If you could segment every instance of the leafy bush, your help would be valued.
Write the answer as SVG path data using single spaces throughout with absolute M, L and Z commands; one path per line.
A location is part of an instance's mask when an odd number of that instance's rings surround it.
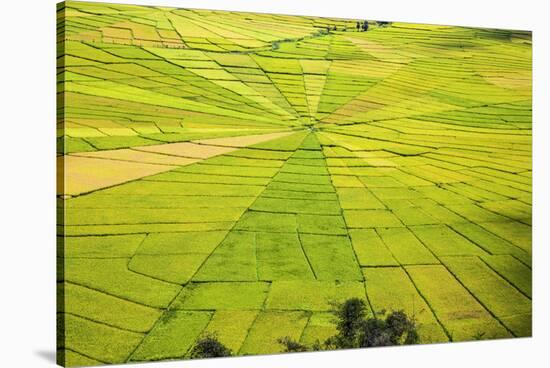
M 288 336 L 283 338 L 278 339 L 278 342 L 285 347 L 285 352 L 304 352 L 310 350 L 307 346 L 299 343 L 293 340 L 289 337 Z
M 419 338 L 416 329 L 414 321 L 410 320 L 403 311 L 397 311 L 389 314 L 385 320 L 376 317 L 367 319 L 361 327 L 359 332 L 358 341 L 358 347 L 388 346 L 395 345 L 413 344 L 418 343 Z
M 290 352 L 295 352 L 357 348 L 381 346 L 402 345 L 413 344 L 418 343 L 419 339 L 414 318 L 410 318 L 402 311 L 394 311 L 387 315 L 385 319 L 375 316 L 366 318 L 366 307 L 362 299 L 352 298 L 341 304 L 336 306 L 333 312 L 337 319 L 336 326 L 338 333 L 325 341 L 323 346 L 318 343 L 312 346 L 307 346 L 294 341 L 288 337 L 279 340 L 279 343 L 285 346 L 285 351 Z
M 220 342 L 218 340 L 216 335 L 210 334 L 206 335 L 198 340 L 192 350 L 191 349 L 190 357 L 194 359 L 207 358 L 223 357 L 227 357 L 232 355 L 232 351 L 225 346 Z

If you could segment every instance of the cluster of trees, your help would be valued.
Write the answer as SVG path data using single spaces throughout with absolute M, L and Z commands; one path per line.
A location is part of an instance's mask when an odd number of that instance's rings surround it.
M 414 318 L 410 318 L 402 311 L 396 311 L 389 313 L 384 319 L 376 315 L 367 318 L 366 307 L 363 301 L 357 298 L 352 298 L 337 307 L 333 312 L 337 319 L 336 327 L 337 329 L 337 334 L 329 338 L 322 344 L 318 341 L 311 346 L 305 345 L 286 337 L 279 340 L 287 352 L 296 352 L 343 349 L 399 345 L 418 344 L 419 338 Z
M 356 27 L 355 27 L 357 32 L 364 32 L 368 31 L 369 27 L 369 22 L 365 20 L 366 21 L 357 21 L 356 23 Z M 336 25 L 330 26 L 332 25 L 327 25 L 325 29 L 323 30 L 322 34 L 330 33 L 332 31 L 337 31 L 338 29 Z M 377 21 L 375 22 L 378 27 L 387 27 L 391 26 L 391 22 L 385 21 Z M 346 30 L 347 32 L 347 27 L 343 27 L 341 30 L 345 32 Z
M 361 21 L 357 21 L 356 26 L 357 31 L 359 32 L 363 31 L 364 32 L 368 30 L 369 26 L 368 20 L 367 22 L 366 20 L 362 22 Z
M 277 341 L 283 345 L 286 352 L 297 352 L 344 349 L 383 346 L 413 344 L 419 343 L 419 339 L 414 318 L 410 318 L 402 311 L 394 311 L 385 316 L 385 311 L 381 314 L 384 318 L 377 316 L 368 317 L 365 304 L 362 299 L 352 298 L 334 308 L 333 313 L 336 318 L 336 324 L 337 334 L 329 338 L 323 343 L 318 341 L 310 346 L 300 343 L 288 337 L 281 338 Z M 191 352 L 191 358 L 204 358 L 225 357 L 233 355 L 232 351 L 219 342 L 215 335 L 206 335 L 197 341 Z

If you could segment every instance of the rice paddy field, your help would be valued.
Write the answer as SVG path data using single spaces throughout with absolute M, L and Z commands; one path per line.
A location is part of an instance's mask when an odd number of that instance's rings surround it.
M 287 336 L 309 345 L 336 333 L 330 305 L 354 297 L 364 300 L 371 314 L 400 309 L 417 319 L 421 343 L 431 343 L 531 336 L 531 259 L 532 157 L 531 32 L 398 23 L 381 24 L 371 21 L 367 32 L 357 30 L 357 20 L 350 20 L 78 2 L 69 1 L 58 6 L 58 310 L 60 363 L 69 366 L 90 365 L 188 358 L 196 339 L 211 331 L 237 355 L 269 354 L 283 351 L 276 339 Z

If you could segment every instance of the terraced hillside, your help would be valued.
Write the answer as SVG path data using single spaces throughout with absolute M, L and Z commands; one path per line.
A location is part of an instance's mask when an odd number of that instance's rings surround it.
M 396 23 L 380 26 L 371 21 L 367 32 L 357 30 L 357 20 L 347 20 L 76 2 L 66 2 L 58 7 L 58 39 L 59 287 L 60 361 L 68 366 L 186 358 L 198 337 L 211 331 L 237 355 L 282 352 L 277 339 L 287 335 L 306 344 L 325 339 L 336 332 L 330 312 L 331 303 L 355 297 L 365 300 L 371 313 L 402 309 L 417 319 L 422 343 L 531 336 L 531 35 L 525 32 Z

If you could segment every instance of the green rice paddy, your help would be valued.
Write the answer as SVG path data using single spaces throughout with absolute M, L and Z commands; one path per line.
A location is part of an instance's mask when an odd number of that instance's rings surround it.
M 58 157 L 82 157 L 94 151 L 97 162 L 146 164 L 127 152 L 143 154 L 148 147 L 194 141 L 199 147 L 226 147 L 214 138 L 235 138 L 226 153 L 180 162 L 186 151 L 154 151 L 170 161 L 165 169 L 84 193 L 58 196 L 60 362 L 70 366 L 187 358 L 197 338 L 211 331 L 237 355 L 282 352 L 276 339 L 287 336 L 309 344 L 335 334 L 330 312 L 331 304 L 353 297 L 364 299 L 371 313 L 403 309 L 418 320 L 421 343 L 531 336 L 531 217 L 532 197 L 531 34 L 527 32 L 397 23 L 382 27 L 371 21 L 368 32 L 357 32 L 355 20 L 351 20 L 77 2 L 69 1 L 58 6 Z M 236 145 L 244 137 L 283 132 L 289 133 L 260 143 Z M 88 175 L 101 175 L 102 164 Z

